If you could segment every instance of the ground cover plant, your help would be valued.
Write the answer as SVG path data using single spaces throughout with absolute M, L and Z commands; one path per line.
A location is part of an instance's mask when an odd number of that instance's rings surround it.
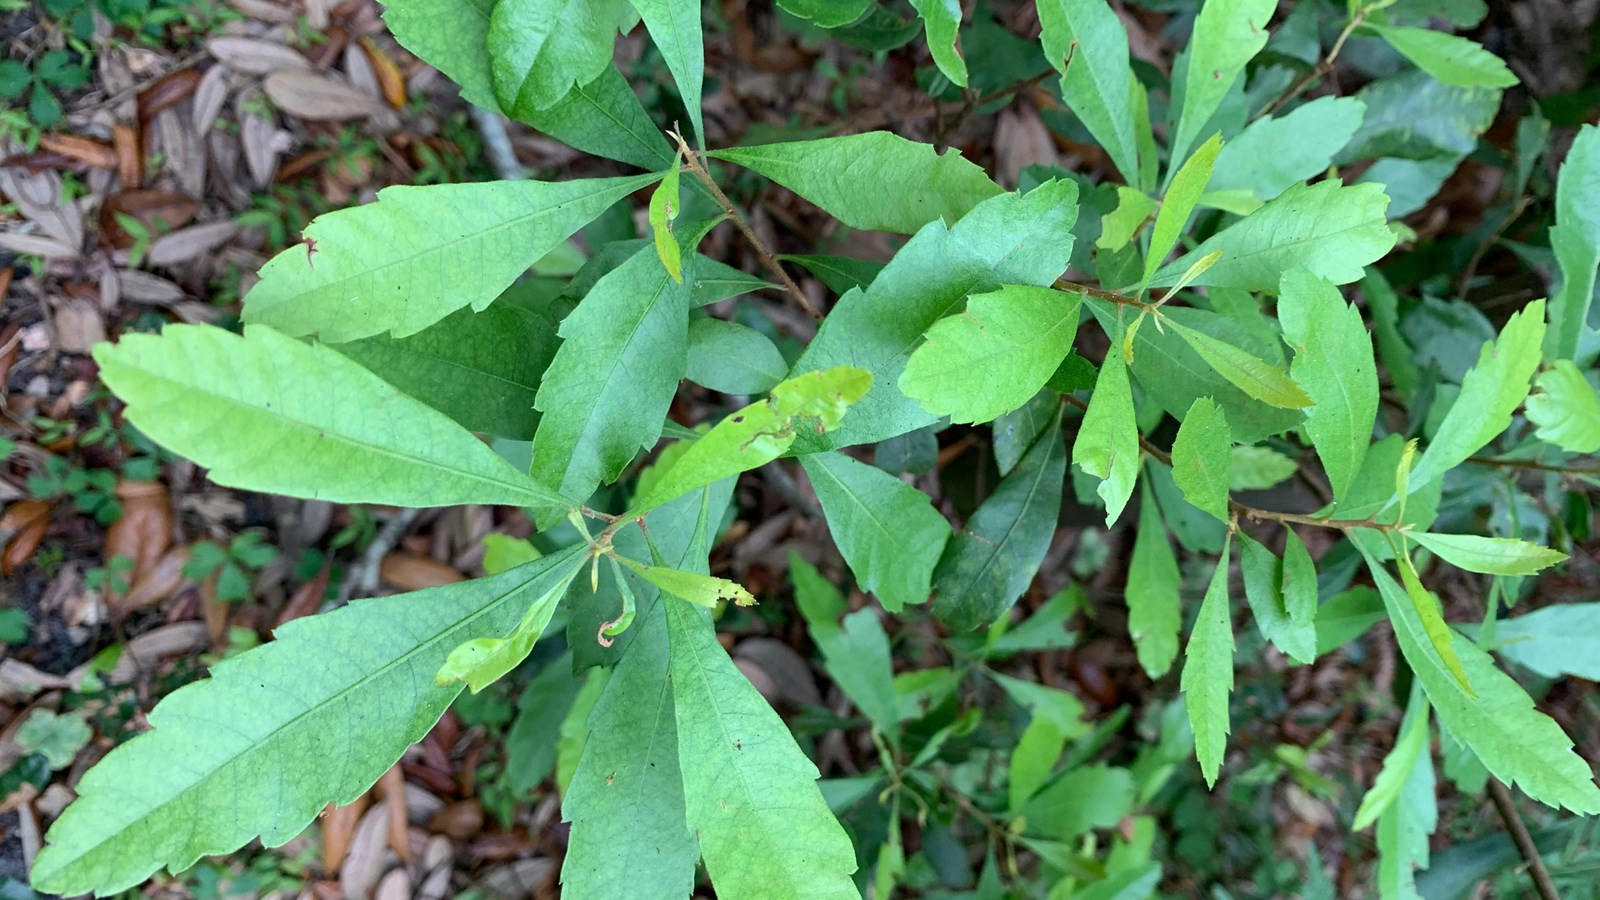
M 924 90 L 951 120 L 995 112 L 1026 90 L 1044 94 L 1057 127 L 1101 160 L 1095 175 L 1035 164 L 998 179 L 954 149 L 874 129 L 715 144 L 705 117 L 704 11 L 695 3 L 395 0 L 384 19 L 401 44 L 459 84 L 464 100 L 515 119 L 624 173 L 387 188 L 373 202 L 321 215 L 261 270 L 236 327 L 179 323 L 96 346 L 93 356 L 129 427 L 227 487 L 327 501 L 418 508 L 479 504 L 527 509 L 539 534 L 490 545 L 485 577 L 337 607 L 293 622 L 157 704 L 150 725 L 83 775 L 30 873 L 38 892 L 111 894 L 247 844 L 284 845 L 326 809 L 360 797 L 459 700 L 525 681 L 517 725 L 540 733 L 506 768 L 557 779 L 570 828 L 560 882 L 570 897 L 688 896 L 704 881 L 719 897 L 1136 896 L 1186 892 L 1213 846 L 1238 838 L 1202 824 L 1208 794 L 1282 778 L 1319 797 L 1338 790 L 1297 745 L 1241 749 L 1236 738 L 1262 697 L 1234 671 L 1261 655 L 1306 668 L 1372 640 L 1399 654 L 1389 702 L 1402 711 L 1380 770 L 1353 788 L 1345 825 L 1377 849 L 1356 890 L 1389 897 L 1446 895 L 1429 877 L 1441 781 L 1493 800 L 1538 891 L 1581 890 L 1588 857 L 1553 871 L 1545 855 L 1587 845 L 1600 801 L 1593 766 L 1529 691 L 1595 675 L 1600 604 L 1539 602 L 1536 580 L 1588 540 L 1600 426 L 1591 307 L 1600 255 L 1600 135 L 1583 125 L 1550 166 L 1552 123 L 1536 108 L 1515 122 L 1504 208 L 1458 259 L 1434 252 L 1406 222 L 1475 151 L 1518 75 L 1466 36 L 1484 13 L 1472 3 L 1277 4 L 1246 0 L 1177 5 L 1182 50 L 1166 73 L 1133 56 L 1123 18 L 1104 0 L 1040 0 L 1034 39 L 950 3 L 780 2 L 785 28 L 878 53 L 925 47 Z M 796 556 L 788 565 L 794 604 L 710 572 L 742 474 L 801 472 L 858 593 Z M 719 628 L 794 613 L 848 703 L 786 723 L 719 642 Z M 1146 680 L 1175 688 L 1173 701 L 1094 716 L 1078 693 L 1031 676 L 1023 658 L 1077 645 L 1079 624 L 1111 604 Z M 1033 597 L 1064 514 L 1130 535 L 1125 588 L 1112 600 L 1072 583 Z M 851 256 L 821 242 L 786 253 L 760 234 L 747 197 L 775 183 L 851 231 L 894 234 L 887 262 Z M 641 23 L 674 86 L 659 122 L 614 63 L 614 41 Z M 1477 270 L 1498 246 L 1549 278 L 1490 318 L 1458 298 L 1496 279 Z M 1317 854 L 1273 868 L 1265 853 L 1255 892 L 1332 896 L 1336 890 Z M 242 538 L 190 560 L 240 595 L 271 550 Z M 935 498 L 915 478 L 976 439 L 993 450 L 966 486 Z M 868 765 L 818 780 L 821 736 L 845 727 L 865 735 Z M 58 470 L 47 487 L 96 513 L 115 501 L 91 472 Z M 748 273 L 701 251 L 718 229 L 736 232 L 761 268 Z M 1374 76 L 1350 93 L 1326 82 L 1343 53 L 1365 58 Z M 717 395 L 716 415 L 686 425 L 672 414 L 682 392 Z M 1510 789 L 1551 810 L 1550 826 L 1529 834 Z M 41 749 L 83 740 L 47 719 L 27 738 Z M 647 236 L 598 226 L 637 208 Z M 1471 618 L 1442 602 L 1440 584 L 1470 596 Z M 1105 752 L 1124 728 L 1143 739 L 1127 754 Z M 578 267 L 558 264 L 581 232 L 588 252 Z M 1099 566 L 1080 546 L 1080 582 Z

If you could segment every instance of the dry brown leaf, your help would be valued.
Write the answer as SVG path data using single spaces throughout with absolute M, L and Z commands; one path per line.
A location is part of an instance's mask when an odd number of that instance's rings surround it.
M 384 108 L 381 101 L 334 76 L 300 69 L 280 70 L 266 78 L 263 86 L 269 98 L 283 111 L 303 119 L 314 121 L 336 121 L 367 117 Z
M 168 550 L 155 564 L 133 581 L 126 596 L 122 598 L 119 608 L 124 614 L 156 605 L 176 593 L 188 579 L 182 571 L 191 556 L 188 546 L 180 546 Z
M 391 847 L 405 864 L 410 864 L 412 857 L 407 833 L 408 823 L 408 814 L 404 775 L 400 765 L 397 761 L 379 780 L 377 784 L 378 793 L 388 804 L 388 840 Z
M 206 71 L 196 89 L 194 100 L 192 121 L 196 134 L 207 135 L 227 101 L 229 92 L 228 77 L 228 68 L 218 65 Z
M 51 690 L 70 687 L 71 683 L 67 678 L 48 674 L 32 666 L 10 658 L 0 659 L 0 701 L 15 702 L 28 699 L 43 690 Z
M 380 880 L 373 895 L 374 900 L 409 900 L 412 896 L 412 883 L 411 878 L 406 869 L 398 868 L 390 871 Z
M 235 608 L 233 604 L 219 598 L 216 589 L 219 573 L 214 572 L 200 583 L 201 610 L 208 638 L 213 649 L 220 649 L 225 646 L 225 637 L 230 619 Z
M 816 705 L 822 701 L 810 665 L 788 644 L 771 638 L 751 637 L 740 642 L 734 650 L 735 662 L 752 664 L 760 669 L 772 685 L 777 699 L 785 700 L 798 705 Z M 741 669 L 749 676 L 749 670 L 741 664 Z M 752 677 L 759 690 L 761 684 Z
M 363 794 L 351 803 L 344 806 L 331 806 L 323 812 L 320 821 L 323 838 L 323 856 L 324 868 L 329 872 L 337 871 L 342 864 L 348 851 L 356 827 L 369 803 L 369 795 Z
M 382 581 L 403 590 L 410 591 L 454 583 L 466 580 L 463 574 L 447 565 L 429 557 L 397 550 L 386 555 L 380 563 L 380 577 Z
M 369 897 L 383 870 L 385 842 L 388 818 L 386 802 L 379 800 L 369 809 L 357 825 L 345 858 L 339 869 L 339 881 L 345 897 L 358 898 Z
M 170 545 L 172 532 L 171 508 L 166 488 L 160 482 L 140 481 L 122 481 L 116 488 L 116 495 L 122 501 L 123 513 L 121 518 L 107 529 L 102 555 L 108 562 L 115 556 L 121 556 L 133 561 L 133 568 L 125 577 L 130 586 L 141 577 L 154 569 Z
M 259 113 L 261 93 L 258 89 L 239 94 L 235 101 L 235 112 L 240 125 L 240 135 L 246 163 L 256 188 L 264 187 L 272 181 L 278 158 L 293 143 L 278 136 L 284 133 L 278 129 L 274 120 Z
M 207 647 L 206 625 L 202 622 L 189 621 L 164 625 L 129 640 L 113 671 L 101 677 L 108 683 L 125 684 L 144 674 L 163 658 L 197 653 Z M 67 677 L 76 688 L 91 669 L 92 662 L 87 662 L 70 672 Z
M 55 316 L 56 347 L 65 353 L 86 354 L 97 344 L 106 340 L 106 332 L 101 312 L 95 303 L 79 299 L 70 299 L 57 308 Z
M 206 50 L 221 63 L 236 71 L 253 75 L 268 75 L 287 68 L 310 68 L 310 63 L 303 54 L 283 44 L 258 38 L 222 36 L 212 38 L 206 42 Z
M 29 174 L 17 169 L 0 169 L 0 193 L 16 204 L 23 217 L 36 224 L 48 236 L 73 249 L 73 256 L 82 247 L 84 235 L 82 215 L 77 205 L 65 200 L 60 177 L 55 171 Z
M 12 542 L 18 536 L 37 525 L 41 521 L 48 522 L 51 507 L 49 503 L 35 499 L 24 499 L 7 506 L 3 514 L 0 514 L 0 542 Z
M 289 25 L 294 23 L 298 14 L 292 6 L 279 0 L 228 0 L 228 5 L 252 19 L 272 24 Z
M 126 249 L 134 245 L 137 237 L 122 226 L 119 216 L 128 216 L 138 221 L 150 236 L 181 228 L 189 223 L 199 211 L 199 204 L 187 196 L 172 191 L 158 190 L 134 190 L 109 196 L 102 206 L 99 216 L 102 237 L 108 245 L 118 249 Z
M 368 36 L 362 36 L 359 40 L 359 45 L 370 63 L 385 100 L 396 110 L 405 107 L 407 97 L 406 85 L 404 76 L 392 58 Z
M 280 613 L 277 622 L 278 627 L 297 618 L 315 614 L 320 608 L 326 596 L 330 579 L 330 565 L 325 563 L 314 577 L 300 586 L 291 596 Z
M 162 169 L 176 178 L 182 191 L 191 196 L 203 196 L 207 172 L 207 161 L 200 135 L 193 130 L 188 117 L 179 110 L 166 110 L 154 118 L 152 125 L 160 137 L 163 154 Z
M 164 235 L 152 242 L 146 257 L 146 264 L 152 266 L 169 266 L 200 257 L 210 252 L 233 236 L 239 227 L 231 220 L 220 220 L 181 229 Z
M 118 163 L 116 152 L 112 146 L 88 138 L 63 134 L 44 134 L 39 137 L 39 146 L 47 150 L 61 154 L 95 168 L 114 169 Z
M 1049 133 L 1036 110 L 1031 105 L 1017 104 L 1002 110 L 997 118 L 994 137 L 997 174 L 1001 185 L 1016 186 L 1021 170 L 1030 165 L 1056 166 L 1060 161 Z
M 429 820 L 426 827 L 432 833 L 443 834 L 457 840 L 466 840 L 476 836 L 482 831 L 484 822 L 484 813 L 480 802 L 474 798 L 469 798 L 450 803 L 445 806 Z
M 118 285 L 119 296 L 129 301 L 167 307 L 187 298 L 187 293 L 177 284 L 169 280 L 143 271 L 131 269 L 121 269 L 114 272 Z
M 138 95 L 138 118 L 142 125 L 149 122 L 162 112 L 172 108 L 193 94 L 201 79 L 201 75 L 193 69 L 186 68 L 169 73 L 152 84 Z
M 56 238 L 37 235 L 0 232 L 0 249 L 6 249 L 20 255 L 40 256 L 49 259 L 76 259 L 81 255 L 77 245 L 69 244 Z
M 132 127 L 116 123 L 113 127 L 113 144 L 117 159 L 118 176 L 123 190 L 134 190 L 140 187 L 143 181 L 143 155 L 140 151 L 139 133 Z

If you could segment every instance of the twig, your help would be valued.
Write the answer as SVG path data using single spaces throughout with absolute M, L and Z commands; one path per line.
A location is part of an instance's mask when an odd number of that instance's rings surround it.
M 382 559 L 390 552 L 422 512 L 418 508 L 403 508 L 391 517 L 378 532 L 363 553 L 361 558 L 347 573 L 342 583 L 338 597 L 338 606 L 349 602 L 358 590 L 365 596 L 375 592 L 379 585 L 379 575 Z
M 1463 272 L 1457 295 L 1457 300 L 1465 300 L 1472 281 L 1483 258 L 1493 244 L 1497 242 L 1509 227 L 1525 210 L 1530 198 L 1525 194 L 1517 200 L 1512 209 L 1491 233 L 1476 247 Z
M 1508 788 L 1496 778 L 1491 776 L 1487 782 L 1490 796 L 1518 851 L 1527 865 L 1529 873 L 1542 900 L 1561 900 L 1540 853 L 1515 806 L 1514 800 Z
M 1474 456 L 1467 459 L 1466 463 L 1489 467 L 1520 469 L 1573 476 L 1591 476 L 1600 475 L 1600 466 L 1569 467 L 1544 463 L 1533 460 L 1513 460 Z
M 823 316 L 809 301 L 798 286 L 783 268 L 775 256 L 754 232 L 746 219 L 741 215 L 728 197 L 717 185 L 695 151 L 689 147 L 680 135 L 674 134 L 688 169 L 709 191 L 726 214 L 753 247 L 762 263 L 780 282 L 801 308 L 814 318 L 820 320 Z
M 1356 28 L 1364 23 L 1367 13 L 1365 8 L 1351 18 L 1339 35 L 1325 58 L 1303 76 L 1295 82 L 1270 104 L 1254 116 L 1252 120 L 1273 114 L 1285 103 L 1292 99 L 1318 80 L 1332 71 L 1335 62 L 1347 40 Z
M 1074 282 L 1058 279 L 1055 283 L 1055 287 L 1060 290 L 1078 293 L 1118 305 L 1146 308 L 1150 305 L 1140 300 L 1118 292 Z
M 529 177 L 529 172 L 517 159 L 507 131 L 506 119 L 502 116 L 468 103 L 469 114 L 476 129 L 484 141 L 485 156 L 499 180 L 523 180 Z

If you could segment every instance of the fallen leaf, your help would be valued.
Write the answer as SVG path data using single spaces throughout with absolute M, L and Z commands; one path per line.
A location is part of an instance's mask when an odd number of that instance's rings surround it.
M 133 568 L 122 576 L 130 586 L 142 576 L 154 569 L 170 545 L 172 530 L 171 508 L 166 488 L 160 482 L 142 481 L 121 481 L 115 489 L 116 496 L 122 501 L 123 516 L 107 529 L 102 555 L 108 566 L 114 557 L 121 556 L 133 562 Z M 115 599 L 115 593 L 107 590 L 108 598 Z
M 172 191 L 160 190 L 134 190 L 112 195 L 102 205 L 99 217 L 102 239 L 115 249 L 126 249 L 136 244 L 136 236 L 128 231 L 120 221 L 119 215 L 128 216 L 139 222 L 150 237 L 181 228 L 189 223 L 199 211 L 199 204 L 187 196 Z
M 196 621 L 189 621 L 164 625 L 129 640 L 125 645 L 116 665 L 111 672 L 101 676 L 105 682 L 113 684 L 126 684 L 143 675 L 148 675 L 150 669 L 164 658 L 194 654 L 204 650 L 208 644 L 205 623 Z M 76 690 L 90 671 L 91 661 L 83 664 L 69 673 L 67 677 Z
M 386 555 L 380 563 L 380 577 L 382 581 L 403 590 L 412 591 L 454 583 L 466 580 L 464 575 L 447 565 L 429 557 L 397 550 Z
M 403 862 L 409 865 L 412 860 L 407 831 L 408 827 L 408 818 L 405 782 L 402 768 L 397 761 L 379 780 L 377 786 L 379 795 L 388 804 L 388 838 L 389 844 Z
M 228 5 L 252 19 L 272 24 L 287 25 L 295 23 L 298 14 L 296 10 L 278 0 L 228 0 Z
M 319 817 L 323 838 L 323 867 L 330 872 L 337 871 L 342 864 L 349 849 L 355 829 L 370 801 L 368 794 L 363 794 L 351 803 L 344 806 L 331 806 Z
M 79 161 L 90 167 L 108 169 L 115 169 L 118 163 L 116 152 L 112 146 L 88 138 L 63 134 L 44 134 L 39 137 L 39 146 L 45 149 Z
M 326 597 L 330 581 L 330 564 L 325 563 L 314 577 L 297 588 L 280 612 L 277 622 L 278 627 L 292 620 L 317 613 Z
M 138 95 L 138 117 L 142 126 L 164 111 L 172 108 L 193 94 L 201 79 L 201 75 L 193 69 L 186 68 L 169 73 L 152 84 Z
M 995 149 L 997 176 L 1001 184 L 1016 185 L 1022 169 L 1032 165 L 1055 166 L 1060 160 L 1048 131 L 1037 112 L 1031 105 L 1012 105 L 1000 112 L 997 118 L 993 143 Z
M 363 36 L 358 40 L 371 65 L 375 76 L 384 97 L 391 107 L 399 109 L 404 107 L 407 99 L 406 82 L 403 74 L 390 56 L 369 37 Z
M 9 576 L 33 555 L 48 528 L 51 508 L 49 503 L 34 499 L 25 499 L 11 503 L 0 517 L 0 543 L 4 543 L 4 551 L 0 558 L 0 573 Z
M 0 193 L 16 204 L 23 217 L 36 224 L 48 236 L 71 248 L 74 257 L 83 244 L 84 229 L 81 212 L 76 204 L 68 201 L 62 191 L 61 177 L 56 172 L 44 172 L 30 175 L 14 169 L 0 169 Z
M 382 872 L 387 820 L 387 802 L 380 800 L 372 805 L 357 825 L 345 858 L 339 869 L 339 881 L 345 897 L 356 898 L 369 897 Z
M 188 297 L 187 293 L 177 284 L 169 280 L 140 270 L 121 269 L 114 271 L 120 296 L 132 302 L 168 307 Z
M 69 244 L 56 238 L 36 235 L 0 232 L 0 249 L 6 249 L 20 255 L 30 255 L 53 259 L 75 259 L 81 256 L 77 245 Z
M 67 353 L 88 354 L 95 345 L 106 340 L 106 333 L 102 315 L 97 305 L 86 300 L 72 299 L 59 306 L 55 314 L 56 348 Z
M 132 582 L 129 591 L 119 604 L 119 609 L 124 614 L 154 606 L 176 593 L 188 580 L 182 571 L 191 556 L 188 546 L 179 546 L 169 550 L 152 566 Z
M 374 900 L 409 900 L 412 896 L 412 879 L 405 868 L 397 868 L 389 871 L 379 882 L 373 895 Z
M 467 840 L 482 832 L 484 821 L 484 813 L 480 802 L 474 798 L 467 798 L 446 805 L 427 822 L 427 830 L 433 833 L 446 835 L 457 840 Z
M 229 94 L 228 75 L 228 67 L 218 66 L 206 71 L 196 89 L 192 113 L 193 128 L 197 134 L 207 135 L 226 102 Z
M 159 237 L 152 243 L 146 256 L 146 264 L 150 266 L 169 266 L 200 257 L 210 252 L 233 236 L 239 228 L 232 220 L 219 220 L 178 230 Z
M 300 69 L 285 69 L 268 76 L 263 85 L 265 92 L 277 107 L 289 114 L 311 121 L 336 121 L 366 117 L 384 108 L 381 101 L 334 76 Z
M 132 127 L 116 123 L 113 127 L 113 145 L 117 158 L 117 172 L 123 190 L 135 190 L 143 184 L 143 155 L 140 151 L 139 133 Z
M 222 36 L 209 39 L 206 43 L 206 50 L 221 63 L 236 71 L 253 75 L 268 75 L 287 68 L 310 68 L 310 63 L 303 54 L 283 44 L 258 38 Z

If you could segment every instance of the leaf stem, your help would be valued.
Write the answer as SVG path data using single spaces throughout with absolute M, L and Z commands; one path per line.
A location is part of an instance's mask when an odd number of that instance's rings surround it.
M 762 263 L 780 282 L 801 308 L 815 319 L 821 320 L 822 315 L 810 302 L 771 251 L 755 233 L 747 221 L 717 184 L 703 164 L 698 154 L 690 148 L 680 135 L 673 134 L 684 156 L 684 162 L 691 173 L 707 188 L 726 214 L 753 247 Z
M 1130 306 L 1146 309 L 1150 305 L 1128 295 L 1098 287 L 1091 286 L 1058 278 L 1054 285 L 1059 290 L 1082 293 L 1087 296 L 1117 305 Z

